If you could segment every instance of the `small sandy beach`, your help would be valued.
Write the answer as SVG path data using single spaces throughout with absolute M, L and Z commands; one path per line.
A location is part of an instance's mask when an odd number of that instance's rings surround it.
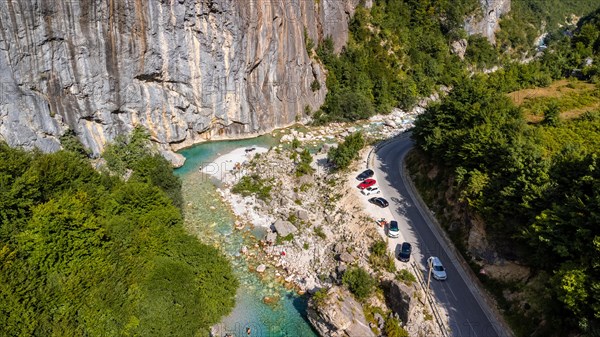
M 269 150 L 263 147 L 253 146 L 251 147 L 239 148 L 228 153 L 220 156 L 212 162 L 203 164 L 200 169 L 201 172 L 212 176 L 224 182 L 227 173 L 231 172 L 236 166 L 248 161 L 257 154 L 261 153 L 265 153 Z M 250 149 L 255 149 L 251 151 Z

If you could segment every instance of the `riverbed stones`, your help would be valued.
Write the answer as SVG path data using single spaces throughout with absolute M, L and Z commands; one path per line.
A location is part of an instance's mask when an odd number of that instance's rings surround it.
M 262 273 L 265 272 L 266 268 L 267 268 L 266 265 L 262 264 L 258 265 L 260 266 L 257 266 L 256 270 L 258 273 Z

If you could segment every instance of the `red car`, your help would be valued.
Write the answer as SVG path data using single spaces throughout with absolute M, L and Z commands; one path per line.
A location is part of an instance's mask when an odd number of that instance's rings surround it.
M 360 190 L 370 187 L 376 184 L 376 180 L 372 179 L 367 179 L 357 186 Z

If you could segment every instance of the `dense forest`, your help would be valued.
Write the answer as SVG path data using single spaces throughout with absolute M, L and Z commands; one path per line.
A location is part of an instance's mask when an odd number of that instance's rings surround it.
M 227 260 L 214 248 L 202 244 L 184 231 L 182 226 L 180 182 L 173 174 L 169 163 L 151 150 L 147 136 L 139 128 L 129 137 L 122 137 L 106 151 L 107 166 L 112 170 L 100 173 L 92 167 L 83 147 L 68 133 L 62 141 L 67 150 L 49 154 L 9 148 L 5 143 L 0 143 L 0 336 L 193 336 L 206 335 L 208 327 L 216 322 L 233 307 L 237 284 Z M 127 182 L 119 177 L 128 176 Z
M 333 121 L 352 121 L 367 118 L 377 113 L 388 113 L 395 107 L 407 110 L 413 107 L 420 98 L 429 96 L 443 86 L 451 87 L 472 71 L 484 69 L 497 65 L 509 65 L 507 70 L 516 80 L 522 68 L 513 62 L 535 49 L 533 41 L 545 31 L 556 32 L 560 25 L 567 27 L 571 17 L 567 13 L 578 15 L 589 13 L 599 6 L 595 0 L 562 1 L 558 0 L 514 0 L 509 14 L 501 19 L 501 29 L 497 34 L 498 45 L 493 46 L 482 35 L 467 36 L 463 26 L 466 18 L 480 15 L 480 2 L 476 0 L 459 0 L 455 1 L 439 0 L 375 0 L 370 10 L 359 6 L 349 24 L 349 41 L 340 54 L 335 54 L 331 39 L 322 40 L 315 53 L 328 70 L 327 83 L 328 94 L 322 107 L 314 113 L 313 118 L 317 124 Z M 461 39 L 469 41 L 464 61 L 452 51 L 451 43 Z M 540 75 L 535 69 L 527 68 L 530 73 L 522 76 Z M 310 40 L 307 45 L 310 54 L 315 45 Z M 547 86 L 549 78 L 531 79 L 543 81 Z M 561 36 L 549 36 L 555 39 Z
M 445 172 L 444 182 L 451 182 L 460 206 L 484 219 L 491 239 L 503 254 L 530 266 L 534 272 L 537 288 L 531 283 L 511 286 L 526 294 L 523 305 L 504 307 L 519 335 L 526 336 L 566 335 L 576 330 L 587 336 L 599 336 L 600 330 L 600 205 L 600 10 L 580 20 L 576 29 L 568 34 L 555 34 L 544 56 L 528 64 L 512 65 L 490 75 L 475 75 L 458 82 L 442 101 L 429 107 L 417 120 L 413 135 L 421 152 Z M 572 77 L 555 97 L 527 101 L 518 107 L 506 92 L 536 86 L 546 86 L 563 77 Z M 590 109 L 581 109 L 587 103 Z

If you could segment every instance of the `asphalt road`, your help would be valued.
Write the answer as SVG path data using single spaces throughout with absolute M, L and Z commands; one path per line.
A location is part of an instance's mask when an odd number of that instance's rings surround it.
M 466 272 L 446 244 L 435 225 L 429 221 L 424 209 L 414 198 L 415 192 L 406 183 L 403 177 L 403 163 L 406 155 L 413 146 L 413 141 L 408 137 L 395 139 L 384 145 L 375 153 L 374 170 L 384 197 L 390 202 L 389 208 L 393 215 L 399 222 L 402 235 L 413 247 L 413 254 L 411 258 L 419 264 L 423 271 L 426 281 L 427 277 L 425 270 L 427 257 L 434 255 L 440 258 L 447 271 L 448 279 L 444 281 L 437 281 L 431 278 L 431 287 L 435 296 L 448 312 L 450 328 L 454 337 L 482 337 L 511 336 L 512 334 L 503 329 L 477 291 L 477 289 L 467 276 Z

